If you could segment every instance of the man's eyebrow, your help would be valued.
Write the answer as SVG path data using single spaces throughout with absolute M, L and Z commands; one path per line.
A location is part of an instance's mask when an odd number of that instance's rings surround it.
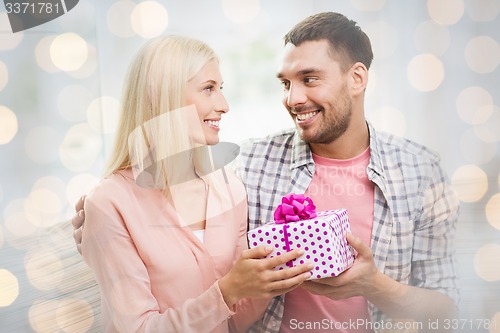
M 321 70 L 316 68 L 307 68 L 302 70 L 301 70 L 296 73 L 297 76 L 302 76 L 315 73 L 321 72 Z M 276 74 L 276 76 L 278 79 L 282 79 L 284 76 L 285 75 L 281 72 L 280 72 Z

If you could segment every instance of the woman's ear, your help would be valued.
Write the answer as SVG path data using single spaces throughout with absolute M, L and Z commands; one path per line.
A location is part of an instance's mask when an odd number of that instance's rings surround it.
M 350 70 L 351 75 L 350 79 L 352 84 L 351 87 L 354 94 L 359 94 L 364 92 L 366 88 L 368 80 L 368 70 L 364 64 L 360 62 L 356 62 L 351 68 L 351 72 Z

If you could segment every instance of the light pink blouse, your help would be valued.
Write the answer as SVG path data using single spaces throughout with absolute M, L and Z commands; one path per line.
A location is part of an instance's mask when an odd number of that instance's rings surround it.
M 247 205 L 244 187 L 228 169 L 229 186 L 225 189 L 230 191 L 233 197 L 231 210 L 226 208 L 228 199 L 222 200 L 215 191 L 209 189 L 205 236 L 202 244 L 190 228 L 181 226 L 172 202 L 159 190 L 143 188 L 135 183 L 131 170 L 121 170 L 102 180 L 87 197 L 85 204 L 85 226 L 83 230 L 82 253 L 86 262 L 93 270 L 100 288 L 104 328 L 106 332 L 228 332 L 229 326 L 227 319 L 237 312 L 231 319 L 234 330 L 241 331 L 264 313 L 267 302 L 243 300 L 233 309 L 229 309 L 223 299 L 217 281 L 230 270 L 242 250 L 246 249 Z M 217 177 L 223 177 L 222 172 L 218 171 Z M 222 212 L 217 215 L 208 212 Z

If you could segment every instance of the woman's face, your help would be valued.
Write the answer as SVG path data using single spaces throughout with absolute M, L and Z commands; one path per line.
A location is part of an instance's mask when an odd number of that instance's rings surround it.
M 212 145 L 219 143 L 219 127 L 222 114 L 228 112 L 229 108 L 228 104 L 222 92 L 222 86 L 223 82 L 221 76 L 218 62 L 215 60 L 211 60 L 187 83 L 186 96 L 186 101 L 187 105 L 194 105 L 201 123 L 202 133 L 193 133 L 196 139 L 202 134 L 205 140 L 201 143 Z M 199 126 L 190 126 L 193 128 L 199 128 Z

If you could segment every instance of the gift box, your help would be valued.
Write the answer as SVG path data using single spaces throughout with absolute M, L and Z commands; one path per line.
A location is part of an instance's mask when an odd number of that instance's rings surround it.
M 276 220 L 248 232 L 249 247 L 252 248 L 261 245 L 273 247 L 273 251 L 266 257 L 274 257 L 297 248 L 302 248 L 306 252 L 300 257 L 275 268 L 280 270 L 310 261 L 316 265 L 312 271 L 312 276 L 308 279 L 317 279 L 336 276 L 352 266 L 354 259 L 354 249 L 347 243 L 346 234 L 350 229 L 348 215 L 346 209 L 329 210 L 316 213 L 314 204 L 310 198 L 299 195 L 290 195 L 283 198 L 282 203 L 276 210 L 274 216 Z

